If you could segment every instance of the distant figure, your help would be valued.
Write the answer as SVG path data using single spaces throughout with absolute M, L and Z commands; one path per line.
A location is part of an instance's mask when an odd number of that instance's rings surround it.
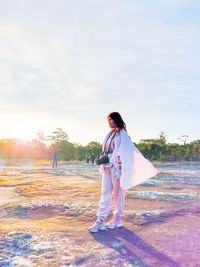
M 93 152 L 90 157 L 92 165 L 93 163 L 94 165 L 95 155 Z
M 87 153 L 85 156 L 86 162 L 88 164 L 89 164 L 90 156 L 91 155 Z
M 59 154 L 58 150 L 55 150 L 53 154 L 53 163 L 52 167 L 55 168 L 57 168 L 58 162 Z

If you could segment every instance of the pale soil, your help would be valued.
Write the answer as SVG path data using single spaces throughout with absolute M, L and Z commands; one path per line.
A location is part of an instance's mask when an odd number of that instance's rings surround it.
M 1 165 L 0 174 L 0 266 L 124 266 L 150 266 L 154 267 L 171 266 L 200 266 L 200 234 L 199 230 L 200 222 L 200 175 L 199 164 L 191 163 L 157 164 L 162 173 L 142 185 L 138 186 L 127 192 L 124 216 L 124 227 L 117 230 L 109 230 L 91 235 L 87 229 L 95 220 L 100 194 L 101 177 L 96 166 L 76 163 L 62 164 L 56 170 L 45 164 L 38 164 L 29 162 L 12 165 Z

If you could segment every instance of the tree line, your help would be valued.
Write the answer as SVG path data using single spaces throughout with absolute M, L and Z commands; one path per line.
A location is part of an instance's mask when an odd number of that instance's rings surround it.
M 64 161 L 75 160 L 81 161 L 85 159 L 85 155 L 94 153 L 97 157 L 101 152 L 102 148 L 100 143 L 95 141 L 91 141 L 85 146 L 78 143 L 71 143 L 69 140 L 68 135 L 62 128 L 58 128 L 46 137 L 42 132 L 38 133 L 36 138 L 28 142 L 24 142 L 18 139 L 0 139 L 0 158 L 17 159 L 25 158 L 42 159 L 51 159 L 54 151 L 56 150 L 59 151 L 59 158 Z M 183 144 L 173 143 L 167 143 L 166 136 L 162 131 L 158 137 L 159 138 L 151 139 L 142 139 L 138 144 L 134 143 L 143 154 L 147 158 L 151 160 L 158 161 L 175 161 L 179 160 L 194 161 L 200 161 L 200 140 L 195 140 L 191 142 L 187 142 L 188 136 L 183 134 L 180 138 Z

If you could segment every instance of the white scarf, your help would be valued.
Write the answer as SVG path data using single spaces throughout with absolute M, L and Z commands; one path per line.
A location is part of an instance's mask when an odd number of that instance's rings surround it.
M 138 185 L 150 178 L 158 174 L 159 172 L 153 165 L 150 161 L 145 158 L 142 154 L 135 146 L 132 142 L 130 138 L 124 129 L 123 128 L 120 132 L 120 145 L 116 140 L 116 138 L 114 138 L 115 142 L 115 148 L 113 152 L 112 156 L 110 160 L 114 167 L 117 167 L 117 157 L 120 156 L 120 158 L 122 165 L 122 174 L 120 179 L 120 183 L 121 187 L 125 190 L 129 189 L 134 186 Z

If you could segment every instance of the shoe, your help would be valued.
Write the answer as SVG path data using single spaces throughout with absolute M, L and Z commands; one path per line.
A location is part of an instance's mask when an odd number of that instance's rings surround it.
M 122 223 L 121 219 L 116 219 L 115 218 L 111 219 L 107 224 L 106 222 L 106 226 L 105 224 L 106 228 L 111 229 L 123 227 L 123 221 Z
M 95 232 L 106 230 L 106 228 L 104 222 L 100 222 L 96 221 L 93 225 L 88 228 L 88 230 L 92 233 L 97 233 Z

